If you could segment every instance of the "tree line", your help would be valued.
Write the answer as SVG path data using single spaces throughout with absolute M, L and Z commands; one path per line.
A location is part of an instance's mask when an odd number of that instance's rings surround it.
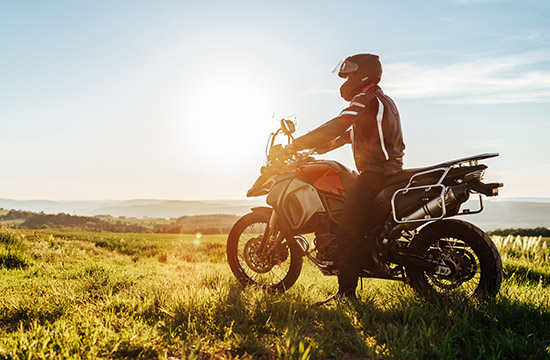
M 62 213 L 54 214 L 56 215 L 40 213 L 27 216 L 21 226 L 19 227 L 33 229 L 46 229 L 50 228 L 55 229 L 76 229 L 94 232 L 127 232 L 138 233 L 145 232 L 149 229 L 143 226 L 135 224 L 127 224 L 120 221 L 107 221 L 94 217 L 79 216 Z
M 495 235 L 506 236 L 510 235 L 517 236 L 535 236 L 550 237 L 550 229 L 543 227 L 536 227 L 538 228 L 533 228 L 503 229 L 499 229 L 492 231 L 488 232 L 489 235 Z
M 154 219 L 150 218 L 142 219 L 121 217 L 117 218 L 110 216 L 103 215 L 97 216 L 83 216 L 71 215 L 63 213 L 55 214 L 36 213 L 28 211 L 14 210 L 10 210 L 5 214 L 0 216 L 0 221 L 24 220 L 19 224 L 11 226 L 32 229 L 74 229 L 95 232 L 126 232 L 137 233 L 144 232 L 167 233 L 195 233 L 199 232 L 203 234 L 221 234 L 228 233 L 231 227 L 238 217 L 234 215 L 219 214 L 215 215 L 202 215 L 184 216 L 168 220 L 166 219 Z
M 195 233 L 199 232 L 203 234 L 228 234 L 232 226 L 237 220 L 239 216 L 224 214 L 215 214 L 213 215 L 203 215 L 183 216 L 173 220 L 168 224 L 157 224 L 153 231 L 157 233 Z
M 23 222 L 17 226 L 21 228 L 38 229 L 76 229 L 94 232 L 128 232 L 137 233 L 144 232 L 167 233 L 182 233 L 227 234 L 238 218 L 236 215 L 221 214 L 184 216 L 167 220 L 163 219 L 142 219 L 106 216 L 93 216 L 95 217 L 71 215 L 63 213 L 55 214 L 36 213 L 28 211 L 16 210 L 10 210 L 5 214 L 0 216 L 0 221 L 23 220 Z M 515 228 L 499 229 L 488 232 L 489 235 L 537 236 L 550 237 L 550 229 L 542 227 L 534 228 Z

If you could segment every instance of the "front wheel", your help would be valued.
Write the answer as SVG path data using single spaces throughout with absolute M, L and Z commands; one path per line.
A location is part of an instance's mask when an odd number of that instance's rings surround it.
M 295 241 L 289 241 L 283 237 L 283 233 L 276 229 L 271 233 L 273 234 L 266 245 L 266 249 L 262 255 L 260 251 L 260 246 L 264 233 L 267 229 L 270 217 L 269 213 L 252 212 L 241 217 L 234 225 L 230 232 L 227 242 L 227 251 L 228 261 L 232 271 L 239 281 L 244 285 L 255 284 L 272 290 L 285 291 L 295 283 L 299 276 L 302 266 L 301 250 Z
M 438 221 L 427 225 L 413 238 L 409 248 L 410 253 L 432 261 L 436 261 L 443 265 L 440 271 L 434 272 L 414 266 L 407 266 L 407 271 L 411 286 L 419 292 L 457 293 L 464 296 L 483 295 L 494 296 L 498 293 L 502 279 L 502 264 L 500 256 L 494 244 L 486 233 L 472 224 L 455 219 Z

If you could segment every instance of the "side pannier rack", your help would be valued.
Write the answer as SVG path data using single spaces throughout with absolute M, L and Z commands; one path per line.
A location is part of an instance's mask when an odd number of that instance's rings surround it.
M 472 173 L 468 173 L 463 177 L 472 179 L 480 185 L 473 188 L 469 187 L 459 179 L 459 185 L 448 186 L 443 183 L 451 169 L 477 166 L 479 160 L 495 157 L 499 155 L 498 153 L 486 153 L 446 162 L 424 171 L 418 172 L 411 176 L 406 187 L 395 191 L 391 200 L 392 213 L 394 221 L 399 224 L 416 223 L 440 220 L 448 216 L 476 214 L 483 210 L 482 193 L 489 196 L 498 194 L 498 188 L 503 184 L 488 184 L 493 194 L 487 192 L 479 180 L 483 174 L 483 170 L 473 169 Z M 469 193 L 473 190 L 479 197 L 479 209 L 475 210 L 465 209 L 458 214 L 459 205 L 469 199 Z M 438 180 L 433 183 L 422 185 L 414 185 L 422 177 L 433 177 Z M 412 209 L 406 206 L 407 202 L 418 204 L 418 200 L 423 204 L 421 208 L 416 207 Z

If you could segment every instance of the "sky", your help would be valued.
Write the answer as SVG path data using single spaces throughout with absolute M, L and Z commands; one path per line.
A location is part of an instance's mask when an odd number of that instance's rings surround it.
M 378 53 L 385 69 L 380 85 L 399 107 L 406 146 L 405 168 L 426 166 L 479 153 L 498 152 L 501 156 L 487 161 L 486 181 L 503 182 L 502 197 L 550 197 L 550 140 L 550 4 L 547 0 L 319 1 L 114 1 L 0 0 L 0 102 L 1 148 L 0 198 L 21 199 L 79 200 L 148 198 L 185 200 L 242 199 L 259 173 L 268 136 L 283 116 L 296 119 L 298 136 L 335 117 L 347 104 L 338 95 L 342 80 L 330 72 L 341 58 L 358 53 Z M 323 156 L 337 160 L 354 169 L 349 145 Z

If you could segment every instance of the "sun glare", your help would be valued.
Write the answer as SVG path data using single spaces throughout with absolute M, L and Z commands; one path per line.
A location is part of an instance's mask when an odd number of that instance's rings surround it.
M 184 131 L 192 150 L 198 157 L 208 162 L 224 163 L 230 159 L 238 162 L 243 159 L 249 159 L 253 151 L 262 151 L 271 125 L 271 107 L 268 100 L 268 95 L 263 88 L 252 79 L 242 76 L 220 75 L 222 76 L 211 76 L 206 79 L 201 79 L 200 84 L 188 98 L 186 102 Z

